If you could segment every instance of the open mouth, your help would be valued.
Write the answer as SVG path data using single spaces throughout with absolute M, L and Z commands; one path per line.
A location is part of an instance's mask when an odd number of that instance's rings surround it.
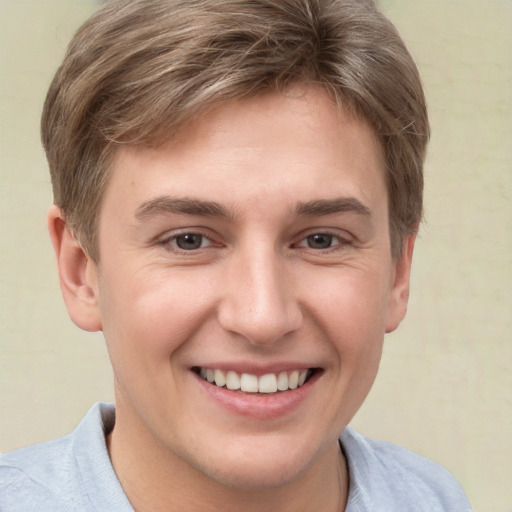
M 199 367 L 194 367 L 192 370 L 204 380 L 215 386 L 228 389 L 234 391 L 241 391 L 247 393 L 266 393 L 266 394 L 292 390 L 303 386 L 320 368 L 300 369 L 275 373 L 269 373 L 259 376 L 248 373 L 238 373 L 231 370 L 225 371 L 218 369 L 214 369 Z

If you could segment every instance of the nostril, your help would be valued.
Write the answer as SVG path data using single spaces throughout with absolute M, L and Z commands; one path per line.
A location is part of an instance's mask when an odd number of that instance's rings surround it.
M 291 315 L 284 311 L 280 311 L 277 307 L 272 315 L 260 310 L 261 311 L 254 310 L 246 312 L 219 315 L 219 322 L 225 330 L 239 335 L 254 345 L 270 345 L 275 343 L 299 329 L 302 323 L 302 317 L 299 315 Z

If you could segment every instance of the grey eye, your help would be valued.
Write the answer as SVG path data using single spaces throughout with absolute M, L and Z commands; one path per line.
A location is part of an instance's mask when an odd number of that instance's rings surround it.
M 333 235 L 319 233 L 317 234 L 311 235 L 307 237 L 307 246 L 314 249 L 326 249 L 332 247 L 333 239 Z
M 195 250 L 201 248 L 203 244 L 204 237 L 200 234 L 191 233 L 187 233 L 182 235 L 176 236 L 175 241 L 177 247 L 183 250 Z

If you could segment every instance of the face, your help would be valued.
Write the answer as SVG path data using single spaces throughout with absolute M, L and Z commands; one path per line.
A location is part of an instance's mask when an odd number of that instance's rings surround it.
M 99 264 L 88 263 L 88 279 L 97 302 L 95 313 L 106 339 L 116 379 L 117 428 L 135 443 L 145 443 L 218 482 L 235 487 L 255 487 L 283 485 L 320 466 L 367 395 L 377 372 L 385 332 L 395 328 L 405 312 L 409 267 L 408 252 L 397 262 L 391 258 L 388 225 L 388 205 L 381 149 L 367 124 L 340 111 L 322 89 L 296 88 L 285 94 L 270 93 L 246 100 L 229 103 L 207 114 L 161 148 L 121 147 L 116 156 L 113 173 L 104 198 L 99 227 Z

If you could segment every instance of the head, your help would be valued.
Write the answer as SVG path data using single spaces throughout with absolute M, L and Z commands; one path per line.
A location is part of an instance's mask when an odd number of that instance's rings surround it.
M 197 1 L 185 0 L 110 0 L 85 23 L 74 38 L 48 92 L 42 119 L 42 137 L 51 170 L 55 204 L 64 212 L 67 224 L 92 258 L 98 259 L 97 227 L 102 201 L 116 150 L 123 145 L 157 146 L 174 135 L 185 125 L 220 103 L 253 96 L 268 90 L 285 91 L 296 83 L 320 85 L 325 88 L 339 106 L 368 122 L 375 132 L 383 148 L 388 195 L 391 248 L 394 257 L 400 254 L 404 235 L 415 233 L 422 216 L 423 164 L 429 131 L 425 102 L 417 69 L 402 40 L 392 25 L 369 0 L 261 0 L 253 2 L 218 0 Z
M 377 373 L 384 333 L 396 328 L 406 311 L 412 248 L 421 213 L 422 165 L 428 133 L 425 105 L 416 68 L 394 28 L 368 0 L 178 0 L 110 1 L 79 30 L 50 89 L 43 116 L 43 137 L 52 172 L 56 206 L 50 215 L 50 228 L 58 257 L 62 289 L 73 321 L 86 330 L 103 330 L 115 374 L 117 411 L 111 453 L 116 469 L 135 466 L 122 457 L 136 453 L 143 476 L 153 472 L 155 486 L 163 468 L 185 480 L 247 491 L 285 487 L 314 474 L 318 484 L 340 457 L 337 437 L 361 405 Z M 276 387 L 283 378 L 286 390 Z

